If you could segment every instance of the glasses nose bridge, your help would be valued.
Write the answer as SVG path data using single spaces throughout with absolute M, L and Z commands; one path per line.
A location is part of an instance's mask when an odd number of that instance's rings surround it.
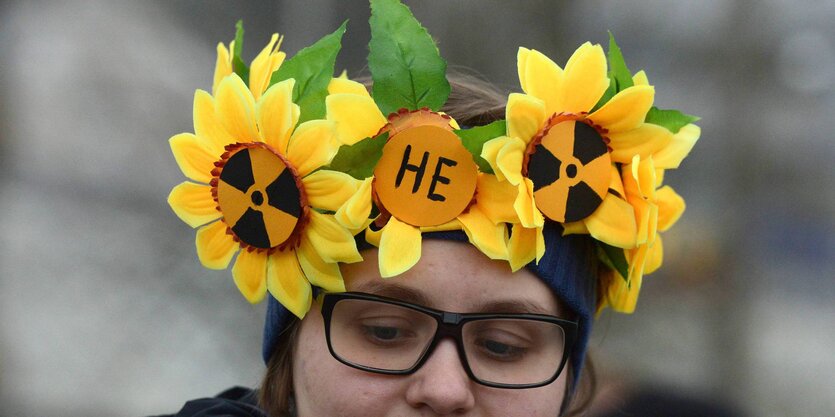
M 433 339 L 429 348 L 424 354 L 424 358 L 420 362 L 422 363 L 430 358 L 437 347 L 443 339 L 449 338 L 453 340 L 461 365 L 472 379 L 472 372 L 470 371 L 464 348 L 462 328 L 465 316 L 460 313 L 445 312 L 441 311 L 435 317 L 437 321 L 437 328 Z
M 432 342 L 432 348 L 426 352 L 427 357 L 432 354 L 436 346 L 444 339 L 449 338 L 453 340 L 464 368 L 469 368 L 464 350 L 462 327 L 465 318 L 463 314 L 448 312 L 441 312 L 436 317 L 438 324 L 434 339 Z
M 441 312 L 438 318 L 438 330 L 437 328 L 435 339 L 438 340 L 449 337 L 459 341 L 461 334 L 461 323 L 463 320 L 463 315 L 459 313 Z

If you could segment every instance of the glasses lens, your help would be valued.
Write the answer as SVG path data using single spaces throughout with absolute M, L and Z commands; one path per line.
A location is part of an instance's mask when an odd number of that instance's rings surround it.
M 415 310 L 378 301 L 354 299 L 344 299 L 337 302 L 333 310 L 330 327 L 330 341 L 334 354 L 346 361 L 365 367 L 393 371 L 399 371 L 409 369 L 417 362 L 428 346 L 434 335 L 438 323 L 433 318 Z
M 520 385 L 537 384 L 550 380 L 557 372 L 562 364 L 565 346 L 565 333 L 559 325 L 550 322 L 527 319 L 485 319 L 465 323 L 462 330 L 466 356 L 470 367 L 475 377 L 483 381 L 499 384 Z

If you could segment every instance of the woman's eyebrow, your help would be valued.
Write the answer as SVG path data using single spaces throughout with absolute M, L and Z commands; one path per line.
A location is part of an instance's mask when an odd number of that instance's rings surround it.
M 536 303 L 531 301 L 520 299 L 509 299 L 507 300 L 495 300 L 474 304 L 472 309 L 467 309 L 472 312 L 485 313 L 533 314 L 552 315 L 562 316 L 563 313 L 562 308 L 555 312 Z M 433 304 L 425 294 L 418 290 L 393 283 L 384 283 L 376 281 L 362 283 L 352 290 L 396 299 L 410 303 L 434 308 Z
M 431 306 L 429 299 L 420 291 L 407 287 L 392 283 L 384 283 L 374 281 L 361 284 L 352 290 L 396 299 L 410 303 L 425 306 Z
M 496 300 L 483 303 L 477 305 L 477 311 L 481 312 L 496 313 L 525 314 L 560 315 L 562 311 L 552 311 L 536 303 L 526 300 Z

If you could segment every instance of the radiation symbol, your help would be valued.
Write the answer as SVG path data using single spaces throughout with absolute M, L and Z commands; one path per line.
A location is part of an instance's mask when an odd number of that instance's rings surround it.
M 597 131 L 587 124 L 579 121 L 567 120 L 552 126 L 535 149 L 529 160 L 527 177 L 533 182 L 534 196 L 538 208 L 549 219 L 562 223 L 578 221 L 592 214 L 602 202 L 607 192 L 610 181 L 611 162 L 606 143 Z
M 225 222 L 241 242 L 252 247 L 264 249 L 273 248 L 286 241 L 292 234 L 302 212 L 300 193 L 293 173 L 279 156 L 271 150 L 254 143 L 240 149 L 229 157 L 222 168 L 217 183 L 217 201 Z

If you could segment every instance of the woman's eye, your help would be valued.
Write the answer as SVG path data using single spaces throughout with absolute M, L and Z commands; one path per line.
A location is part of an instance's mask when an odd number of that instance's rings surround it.
M 361 328 L 364 338 L 369 342 L 377 346 L 390 347 L 400 346 L 408 343 L 415 338 L 414 332 L 410 331 L 406 328 L 397 326 L 385 325 L 363 325 Z
M 364 326 L 366 333 L 374 338 L 385 341 L 390 341 L 395 339 L 402 331 L 394 327 L 374 326 Z
M 512 361 L 521 359 L 527 352 L 527 348 L 521 346 L 517 346 L 494 340 L 484 339 L 477 342 L 479 349 L 483 355 L 491 359 L 502 361 Z

